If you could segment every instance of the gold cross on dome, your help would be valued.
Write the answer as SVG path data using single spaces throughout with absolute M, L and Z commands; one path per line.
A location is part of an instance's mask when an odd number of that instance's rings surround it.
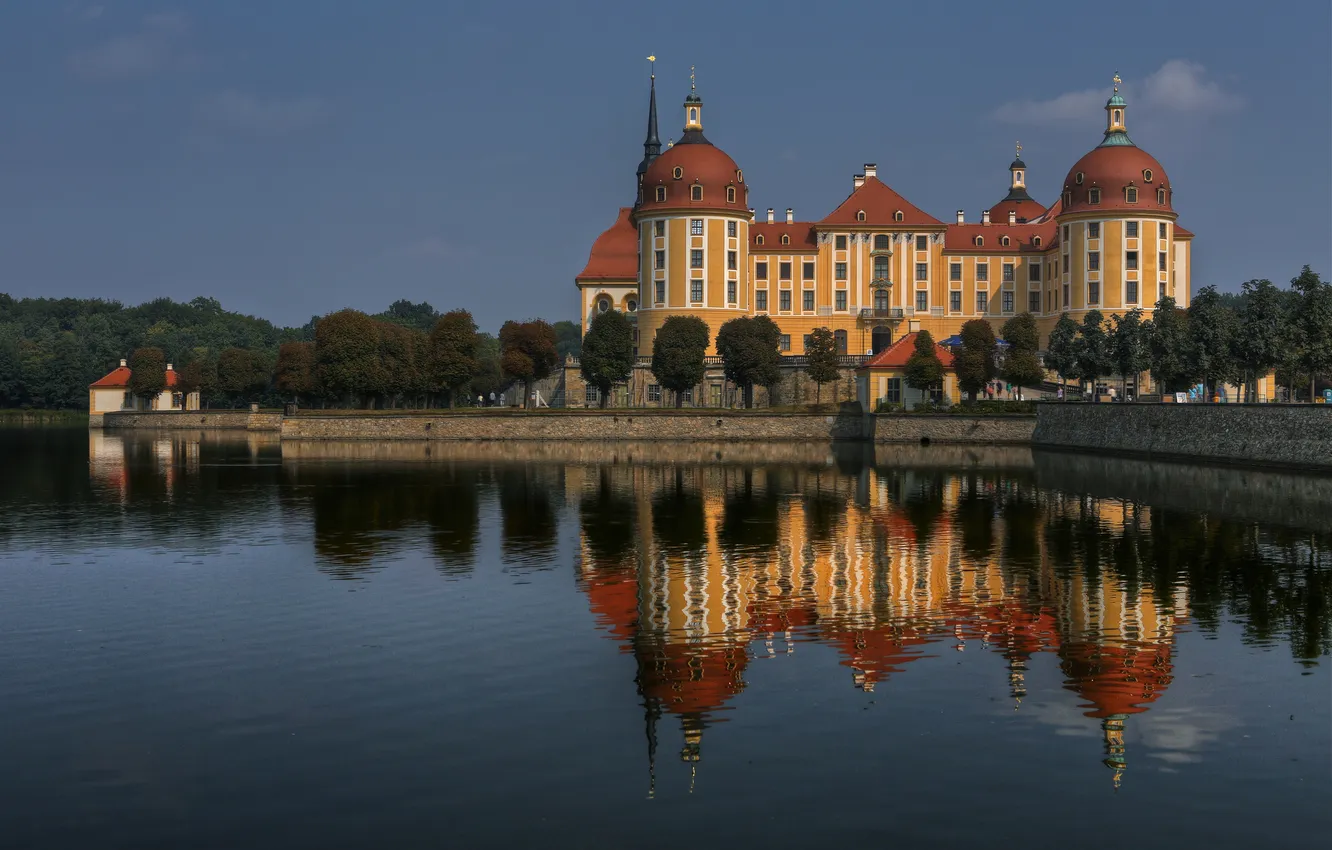
M 1119 75 L 1116 73 L 1113 78 L 1114 88 L 1114 92 L 1117 94 L 1118 88 L 1122 81 Z

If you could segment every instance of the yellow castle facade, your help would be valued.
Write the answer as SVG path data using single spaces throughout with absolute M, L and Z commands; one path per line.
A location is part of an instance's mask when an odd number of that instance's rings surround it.
M 714 336 L 725 320 L 767 314 L 781 327 L 783 353 L 802 355 L 806 335 L 819 326 L 833 330 L 842 354 L 875 354 L 911 330 L 929 330 L 937 341 L 956 334 L 966 321 L 983 317 L 999 330 L 1007 319 L 1026 311 L 1036 316 L 1043 345 L 1057 320 L 1065 314 L 1079 322 L 1092 309 L 1109 316 L 1140 308 L 1149 318 L 1158 300 L 1170 295 L 1181 308 L 1190 304 L 1191 233 L 1178 225 L 1171 183 L 1162 165 L 1127 136 L 1127 106 L 1115 80 L 1101 142 L 1069 168 L 1060 196 L 1047 205 L 1027 193 L 1028 167 L 1019 154 L 1008 167 L 1008 193 L 970 223 L 960 209 L 951 222 L 938 219 L 894 191 L 873 162 L 854 175 L 850 195 L 818 221 L 797 221 L 793 210 L 755 215 L 742 167 L 704 136 L 703 101 L 693 86 L 685 100 L 683 137 L 663 150 L 657 132 L 655 77 L 651 83 L 648 135 L 637 174 L 637 197 L 595 241 L 585 268 L 576 277 L 583 331 L 599 311 L 621 310 L 635 317 L 639 356 L 651 355 L 653 335 L 670 315 L 692 315 L 705 320 Z

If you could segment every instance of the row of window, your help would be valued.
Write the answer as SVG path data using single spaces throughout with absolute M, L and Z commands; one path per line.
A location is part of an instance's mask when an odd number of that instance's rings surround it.
M 962 262 L 951 262 L 949 270 L 949 281 L 962 281 Z M 1015 282 L 1015 264 L 1005 263 L 1002 267 L 1002 282 Z M 1041 280 L 1041 266 L 1037 264 L 1028 264 L 1028 281 L 1038 282 Z M 977 263 L 976 268 L 976 281 L 988 281 L 988 263 Z
M 779 280 L 792 280 L 792 263 L 788 261 L 783 261 L 778 264 Z M 765 261 L 758 261 L 755 266 L 755 277 L 759 280 L 767 280 L 769 273 L 769 264 Z M 803 262 L 802 267 L 802 280 L 813 280 L 815 276 L 815 262 Z
M 882 398 L 886 402 L 892 404 L 902 403 L 903 397 L 903 390 L 906 385 L 904 379 L 895 377 L 887 379 L 886 395 Z M 930 386 L 927 391 L 930 402 L 934 404 L 942 404 L 943 396 L 943 389 L 941 384 L 936 383 Z
M 1101 188 L 1090 188 L 1087 193 L 1087 203 L 1091 205 L 1099 205 L 1101 201 Z M 1126 203 L 1138 203 L 1138 189 L 1132 186 L 1124 187 L 1124 199 Z M 1166 205 L 1167 193 L 1165 188 L 1157 188 L 1157 205 Z M 1071 206 L 1073 202 L 1073 191 L 1065 191 L 1063 198 L 1065 206 Z
M 1001 304 L 1003 312 L 1010 313 L 1014 310 L 1015 297 L 1013 291 L 1004 289 L 1001 293 Z M 984 314 L 989 312 L 989 293 L 981 291 L 976 293 L 976 312 Z M 958 313 L 962 312 L 962 291 L 953 291 L 949 293 L 950 299 L 949 308 L 951 312 Z M 1033 305 L 1032 309 L 1038 311 L 1040 306 L 1039 293 L 1030 293 L 1029 305 Z M 921 311 L 927 308 L 920 305 L 929 303 L 925 293 L 917 293 L 917 310 Z
M 1125 269 L 1130 270 L 1137 270 L 1139 266 L 1139 251 L 1126 251 L 1125 256 Z M 1087 267 L 1089 271 L 1100 271 L 1100 252 L 1088 252 L 1087 259 Z M 1165 270 L 1167 266 L 1167 252 L 1158 252 L 1158 270 Z
M 690 219 L 690 236 L 700 236 L 704 235 L 704 219 Z M 666 224 L 665 220 L 656 220 L 653 224 L 653 230 L 655 238 L 664 238 L 666 234 Z M 727 235 L 731 238 L 737 238 L 738 232 L 738 226 L 736 221 L 727 221 Z
M 695 202 L 704 200 L 703 193 L 703 186 L 698 184 L 692 184 L 690 188 L 691 200 Z M 665 202 L 667 197 L 667 191 L 665 186 L 657 186 L 655 189 L 655 199 L 658 203 Z M 733 185 L 726 188 L 726 202 L 729 204 L 735 204 L 737 198 L 736 189 Z M 678 180 L 682 175 L 681 169 L 677 167 L 675 176 Z
M 1098 239 L 1101 235 L 1100 222 L 1087 222 L 1087 239 Z M 1126 226 L 1126 238 L 1139 238 L 1139 221 L 1127 221 Z M 1164 222 L 1158 222 L 1158 238 L 1163 239 L 1168 238 L 1168 225 Z M 1063 238 L 1066 244 L 1070 236 L 1070 225 L 1064 224 L 1063 229 Z

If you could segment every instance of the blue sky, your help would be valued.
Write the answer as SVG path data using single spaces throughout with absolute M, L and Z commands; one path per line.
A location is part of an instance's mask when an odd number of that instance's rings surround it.
M 509 318 L 575 318 L 573 281 L 595 237 L 632 198 L 644 130 L 648 53 L 656 54 L 663 137 L 679 135 L 690 64 L 696 65 L 707 135 L 745 169 L 755 209 L 795 207 L 798 219 L 818 219 L 843 200 L 863 162 L 878 162 L 880 177 L 941 220 L 964 208 L 970 221 L 1005 193 L 1014 141 L 1021 139 L 1032 193 L 1049 204 L 1076 158 L 1099 142 L 1112 74 L 1123 76 L 1131 137 L 1161 161 L 1175 187 L 1181 223 L 1196 233 L 1194 284 L 1232 289 L 1254 276 L 1285 282 L 1305 263 L 1332 274 L 1332 14 L 1328 3 L 764 3 L 576 4 L 316 0 L 147 3 L 11 0 L 0 7 L 0 291 L 24 295 L 102 296 L 132 303 L 161 295 L 218 297 L 226 307 L 292 324 L 346 306 L 377 312 L 397 297 L 471 309 L 486 330 Z

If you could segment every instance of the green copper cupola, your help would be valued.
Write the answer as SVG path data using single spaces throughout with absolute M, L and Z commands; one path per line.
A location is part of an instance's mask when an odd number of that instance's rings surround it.
M 1127 134 L 1126 129 L 1125 117 L 1127 108 L 1125 99 L 1119 94 L 1119 86 L 1122 81 L 1118 74 L 1113 77 L 1114 87 L 1112 95 L 1108 100 L 1105 107 L 1107 115 L 1107 127 L 1105 131 L 1105 137 L 1100 146 L 1136 146 Z

